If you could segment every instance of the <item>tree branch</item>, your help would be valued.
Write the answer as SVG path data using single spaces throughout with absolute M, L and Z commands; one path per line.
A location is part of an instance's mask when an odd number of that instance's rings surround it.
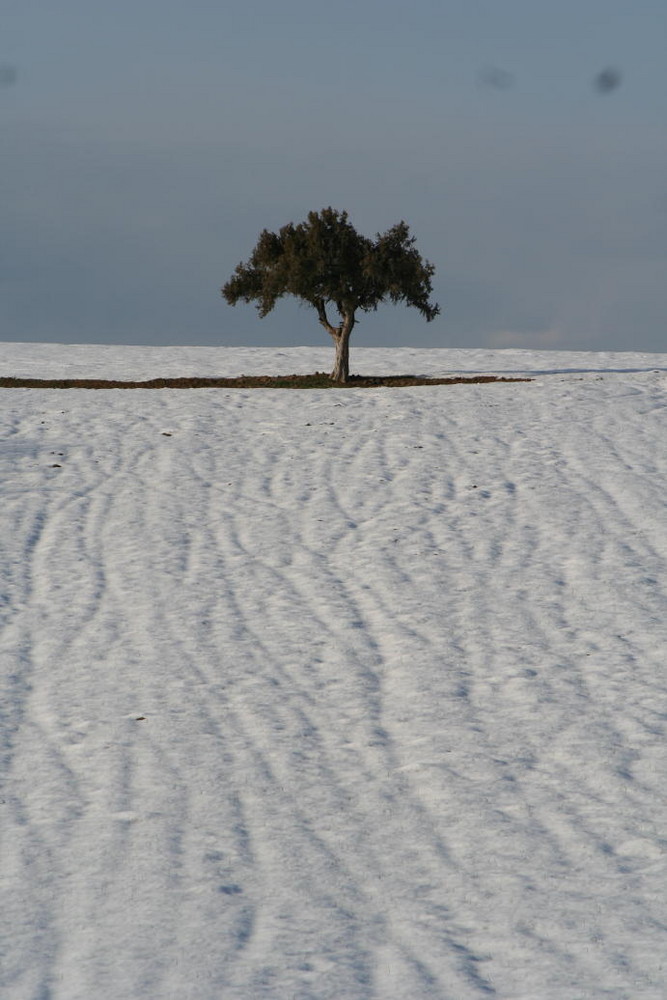
M 331 336 L 336 340 L 340 332 L 340 327 L 333 327 L 329 321 L 326 311 L 325 301 L 322 299 L 316 299 L 313 304 L 314 304 L 318 314 L 319 321 Z

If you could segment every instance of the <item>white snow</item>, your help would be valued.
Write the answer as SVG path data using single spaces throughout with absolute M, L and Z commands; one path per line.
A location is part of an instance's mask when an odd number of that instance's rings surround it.
M 352 348 L 352 368 L 366 373 L 535 372 L 531 383 L 387 389 L 277 390 L 1 390 L 0 497 L 1 828 L 0 993 L 7 1000 L 431 1000 L 665 1000 L 667 985 L 667 355 Z M 130 378 L 323 370 L 332 365 L 331 349 L 150 348 L 1 344 L 0 375 Z

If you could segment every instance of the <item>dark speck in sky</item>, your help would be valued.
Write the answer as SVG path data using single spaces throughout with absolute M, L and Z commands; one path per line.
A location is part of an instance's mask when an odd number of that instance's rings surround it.
M 506 70 L 498 67 L 489 66 L 484 68 L 479 75 L 480 81 L 483 85 L 494 89 L 503 90 L 509 89 L 514 84 L 514 78 L 512 74 Z
M 594 82 L 595 89 L 600 93 L 604 94 L 612 92 L 620 86 L 622 76 L 619 70 L 611 67 L 604 69 L 596 75 Z
M 12 65 L 4 63 L 0 63 L 0 87 L 9 87 L 16 83 L 17 76 L 17 69 Z

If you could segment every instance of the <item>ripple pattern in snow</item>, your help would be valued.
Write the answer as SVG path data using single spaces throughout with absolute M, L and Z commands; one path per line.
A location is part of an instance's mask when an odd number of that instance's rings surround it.
M 1 848 L 0 987 L 7 1000 L 173 1000 L 427 1000 L 603 1000 L 660 1000 L 664 998 L 667 918 L 667 502 L 667 356 L 423 351 L 358 353 L 375 370 L 530 372 L 532 383 L 365 390 L 2 390 L 0 481 Z M 76 377 L 181 374 L 211 374 L 322 369 L 326 352 L 286 351 L 274 365 L 268 352 L 209 351 L 197 370 L 195 349 L 63 348 L 56 374 L 47 345 L 2 345 L 3 375 L 61 376 L 71 355 Z

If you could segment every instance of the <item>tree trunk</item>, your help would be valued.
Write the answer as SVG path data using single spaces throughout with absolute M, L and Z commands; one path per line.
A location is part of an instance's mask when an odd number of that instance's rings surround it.
M 312 302 L 318 313 L 320 323 L 333 338 L 336 351 L 335 365 L 330 377 L 334 382 L 346 383 L 349 379 L 349 341 L 352 330 L 355 324 L 354 308 L 349 312 L 344 303 L 337 303 L 337 308 L 342 320 L 341 324 L 335 328 L 328 320 L 325 301 L 320 298 Z
M 346 383 L 349 379 L 349 341 L 355 322 L 354 314 L 344 316 L 343 323 L 333 331 L 330 331 L 335 344 L 336 354 L 334 367 L 330 377 L 334 382 Z

